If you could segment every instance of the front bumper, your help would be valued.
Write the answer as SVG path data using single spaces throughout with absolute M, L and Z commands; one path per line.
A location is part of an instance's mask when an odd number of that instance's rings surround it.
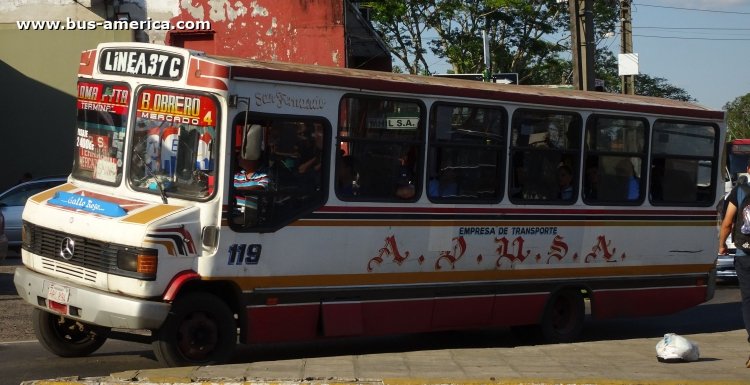
M 79 285 L 58 281 L 53 278 L 35 272 L 24 267 L 20 267 L 15 270 L 14 283 L 19 296 L 32 305 L 43 310 L 51 312 L 56 312 L 49 308 L 47 298 L 50 284 L 55 284 L 69 288 L 68 308 L 76 308 L 75 313 L 67 312 L 66 317 L 88 323 L 106 327 L 128 329 L 158 329 L 167 317 L 171 304 L 127 297 L 106 292 Z

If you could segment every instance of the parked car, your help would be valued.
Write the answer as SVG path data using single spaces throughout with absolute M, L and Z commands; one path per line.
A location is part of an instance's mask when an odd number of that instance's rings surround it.
M 5 233 L 5 226 L 4 217 L 0 211 L 0 261 L 2 261 L 6 258 L 8 249 L 8 241 L 7 237 Z
M 19 247 L 21 243 L 22 213 L 27 199 L 32 196 L 38 193 L 66 182 L 68 177 L 45 177 L 21 183 L 11 188 L 0 194 L 0 211 L 5 218 L 5 233 L 8 247 Z

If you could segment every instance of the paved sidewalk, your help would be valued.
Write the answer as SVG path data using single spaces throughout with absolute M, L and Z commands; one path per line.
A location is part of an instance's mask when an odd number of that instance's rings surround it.
M 511 347 L 507 348 L 471 348 L 428 350 L 392 353 L 305 358 L 218 366 L 191 367 L 129 371 L 112 374 L 108 377 L 84 378 L 67 378 L 24 382 L 25 385 L 107 385 L 186 384 L 190 383 L 227 384 L 278 384 L 282 385 L 305 384 L 317 385 L 328 384 L 404 385 L 425 384 L 521 384 L 525 385 L 582 384 L 615 385 L 622 384 L 687 385 L 698 384 L 709 385 L 750 384 L 750 369 L 744 365 L 750 351 L 744 329 L 735 331 L 682 335 L 698 345 L 701 353 L 699 361 L 686 363 L 661 363 L 656 360 L 655 346 L 659 339 L 641 338 L 611 341 L 598 341 L 567 344 Z

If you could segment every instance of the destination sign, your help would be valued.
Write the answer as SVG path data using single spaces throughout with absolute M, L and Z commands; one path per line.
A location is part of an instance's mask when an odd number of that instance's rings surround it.
M 115 74 L 128 76 L 156 78 L 176 80 L 181 78 L 184 70 L 185 62 L 184 58 L 179 55 L 165 52 L 140 49 L 117 48 L 103 50 L 99 62 L 99 71 L 106 74 Z

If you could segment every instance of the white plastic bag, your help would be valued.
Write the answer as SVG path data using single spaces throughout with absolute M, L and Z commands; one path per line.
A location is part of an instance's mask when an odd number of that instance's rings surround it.
M 661 362 L 672 362 L 697 361 L 700 355 L 698 345 L 691 341 L 683 337 L 673 333 L 667 333 L 656 345 L 657 360 Z

